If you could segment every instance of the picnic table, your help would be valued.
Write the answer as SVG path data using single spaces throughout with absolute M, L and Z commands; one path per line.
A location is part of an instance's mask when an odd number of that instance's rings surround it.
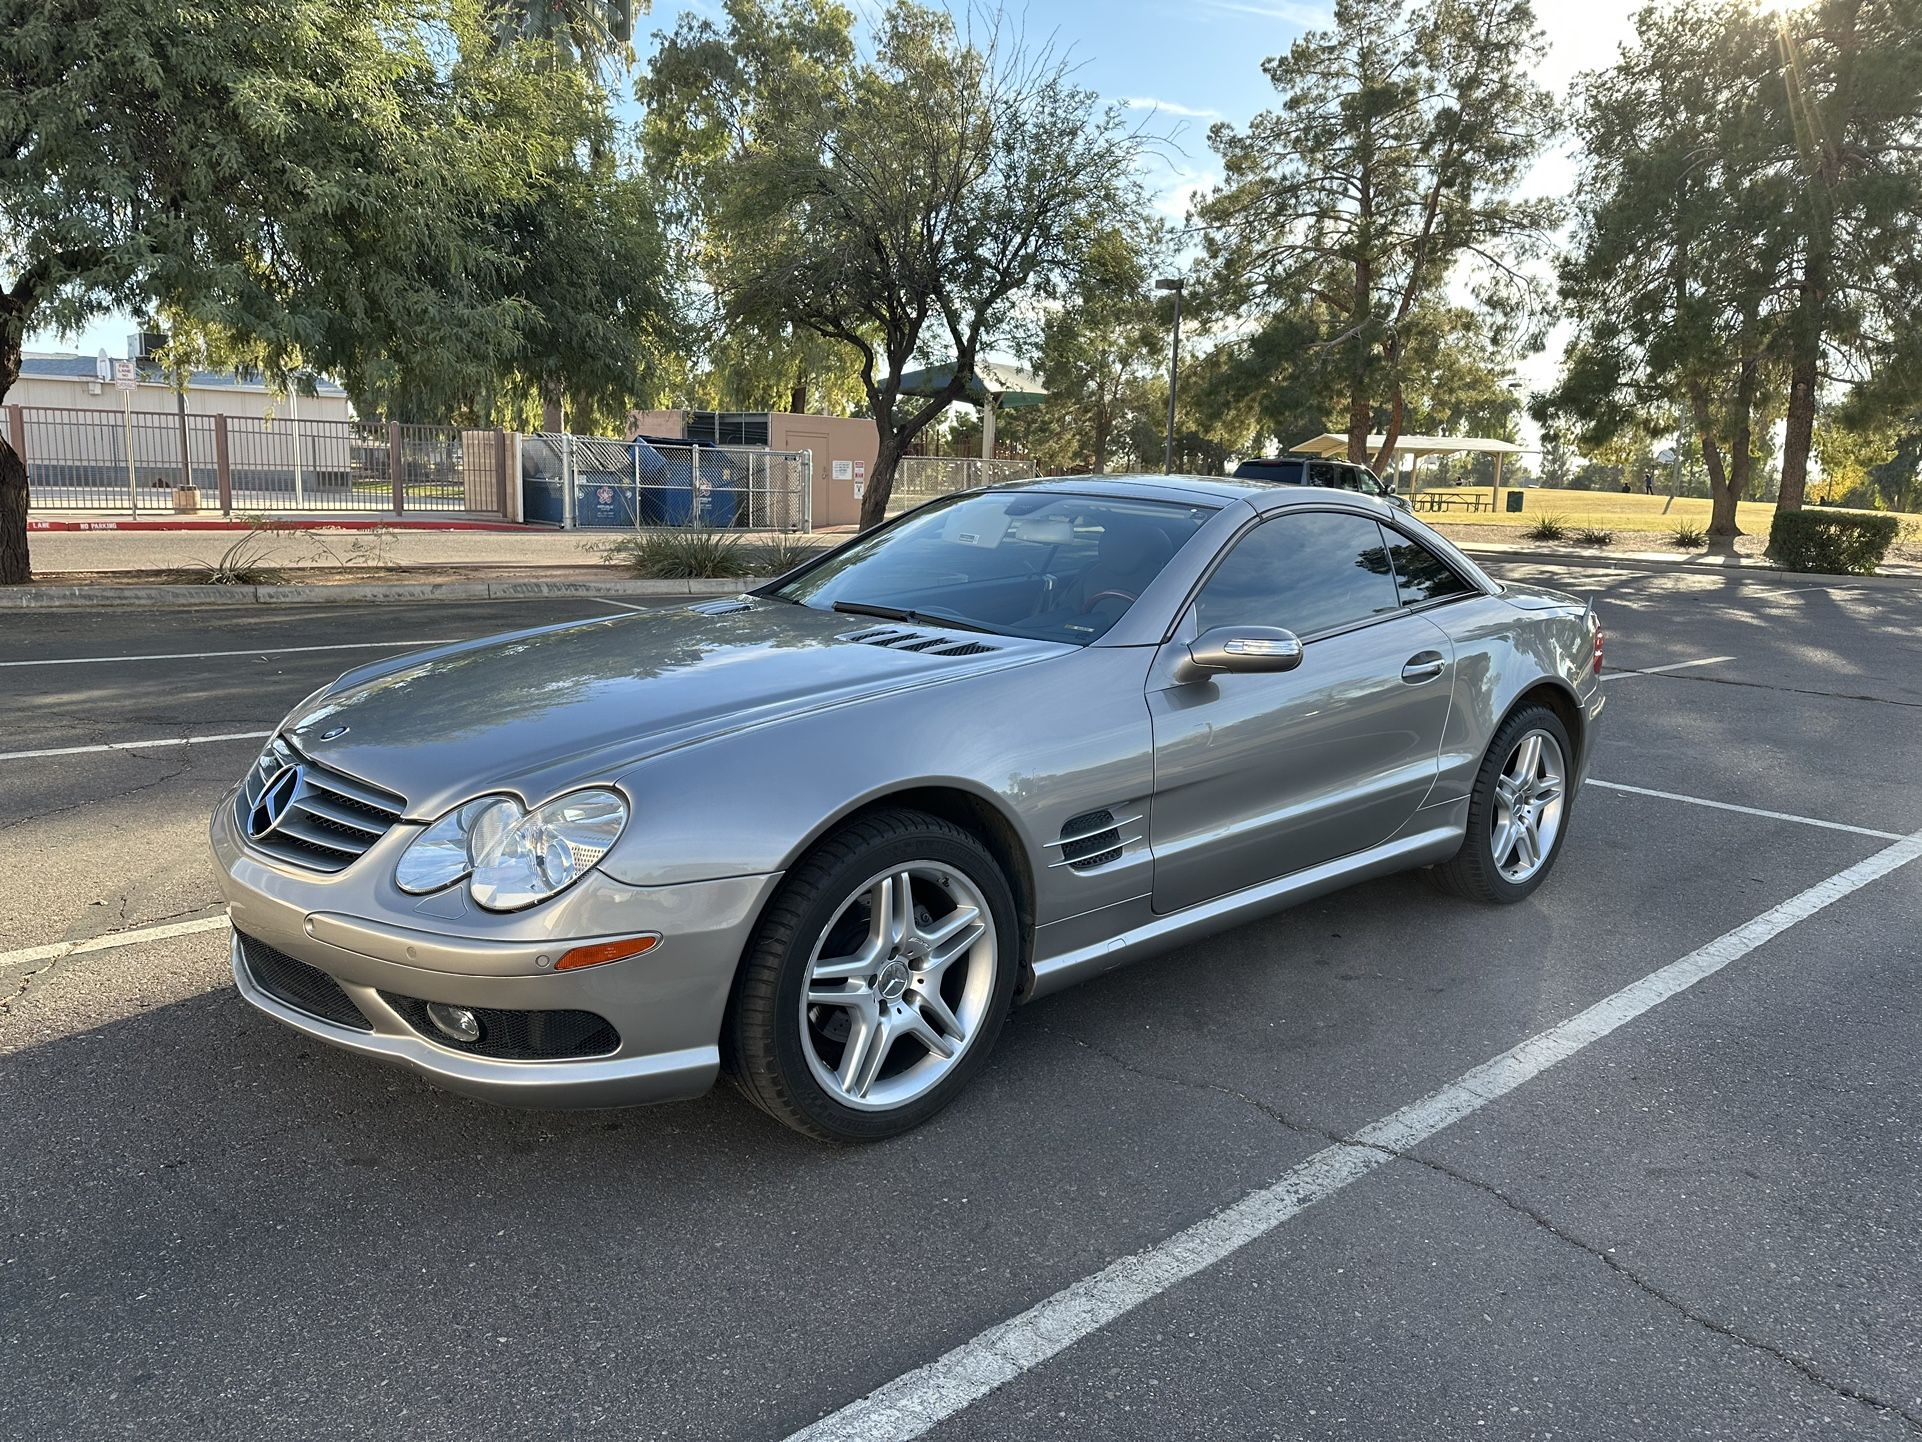
M 1480 490 L 1465 493 L 1442 490 L 1432 490 L 1418 493 L 1414 500 L 1415 508 L 1435 512 L 1457 509 L 1479 512 L 1492 503 Z

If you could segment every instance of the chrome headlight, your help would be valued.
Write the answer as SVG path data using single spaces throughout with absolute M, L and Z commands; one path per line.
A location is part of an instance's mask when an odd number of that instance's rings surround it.
M 473 901 L 489 910 L 510 911 L 530 906 L 566 888 L 592 868 L 619 837 L 628 817 L 627 803 L 619 793 L 602 787 L 565 794 L 529 812 L 510 796 L 487 796 L 466 803 L 437 820 L 410 845 L 397 866 L 396 885 L 413 895 L 438 890 L 466 876 Z

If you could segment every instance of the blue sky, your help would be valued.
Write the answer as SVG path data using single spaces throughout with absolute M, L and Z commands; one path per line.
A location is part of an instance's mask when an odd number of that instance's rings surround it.
M 1221 118 L 1240 125 L 1272 101 L 1274 93 L 1260 67 L 1261 59 L 1284 50 L 1303 30 L 1326 23 L 1333 6 L 1308 0 L 1025 0 L 1007 0 L 1031 40 L 1049 37 L 1078 64 L 1080 81 L 1111 101 L 1156 117 L 1153 128 L 1173 136 L 1143 175 L 1165 213 L 1180 218 L 1191 193 L 1215 179 L 1214 157 L 1206 143 L 1208 125 Z M 1606 63 L 1628 31 L 1635 0 L 1535 0 L 1551 48 L 1540 79 L 1555 93 L 1564 95 L 1578 70 Z M 29 338 L 29 348 L 123 353 L 131 319 L 116 315 L 96 322 L 76 339 L 40 334 Z M 669 30 L 685 10 L 717 10 L 711 3 L 666 0 L 637 22 L 637 50 L 651 52 L 653 32 Z M 1557 153 L 1539 164 L 1530 188 L 1542 193 L 1566 191 L 1572 173 L 1566 155 Z M 1517 370 L 1531 389 L 1548 384 L 1562 341 L 1557 335 L 1546 353 L 1523 361 Z M 855 0 L 857 11 L 873 6 Z

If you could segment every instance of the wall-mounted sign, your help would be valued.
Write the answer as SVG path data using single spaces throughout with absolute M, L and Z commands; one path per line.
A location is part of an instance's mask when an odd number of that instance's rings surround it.
M 864 482 L 866 471 L 866 463 L 863 461 L 857 461 L 853 463 L 853 478 L 857 483 Z
M 834 480 L 848 480 L 853 478 L 855 474 L 853 463 L 847 460 L 835 460 L 832 464 L 832 475 Z

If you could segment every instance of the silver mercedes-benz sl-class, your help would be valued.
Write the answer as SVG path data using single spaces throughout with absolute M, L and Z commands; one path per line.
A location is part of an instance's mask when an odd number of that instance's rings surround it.
M 1555 864 L 1597 733 L 1603 637 L 1591 609 L 1565 594 L 1497 584 L 1418 519 L 1363 495 L 1191 478 L 1071 477 L 977 491 L 928 504 L 743 597 L 544 627 L 385 660 L 350 672 L 299 704 L 211 820 L 242 996 L 292 1028 L 484 1098 L 541 1105 L 608 1105 L 693 1097 L 726 1069 L 759 1106 L 810 1135 L 854 1141 L 902 1132 L 945 1106 L 984 1064 L 1013 1003 L 1357 880 L 1423 866 L 1450 892 L 1498 904 L 1526 898 Z

